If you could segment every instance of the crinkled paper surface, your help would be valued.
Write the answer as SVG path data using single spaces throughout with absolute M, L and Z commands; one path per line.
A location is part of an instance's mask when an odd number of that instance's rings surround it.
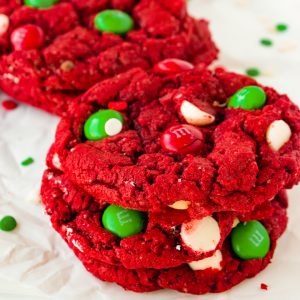
M 21 104 L 15 111 L 6 111 L 0 108 L 0 216 L 8 214 L 15 216 L 19 224 L 18 229 L 11 233 L 0 232 L 0 300 L 88 299 L 107 300 L 154 300 L 192 300 L 196 299 L 209 300 L 249 300 L 256 299 L 289 300 L 300 299 L 300 186 L 290 191 L 289 228 L 280 241 L 272 264 L 254 279 L 248 280 L 229 292 L 217 295 L 199 296 L 191 296 L 169 291 L 163 291 L 142 295 L 124 291 L 116 285 L 98 281 L 89 274 L 50 226 L 49 221 L 40 204 L 36 204 L 41 176 L 44 168 L 45 155 L 53 139 L 57 118 Z M 273 86 L 283 93 L 288 93 L 292 99 L 300 105 L 300 17 L 300 0 L 274 1 L 270 0 L 189 0 L 190 12 L 195 16 L 208 18 L 211 22 L 211 26 L 215 39 L 222 51 L 220 59 L 215 65 L 223 65 L 232 70 L 242 72 L 251 67 L 259 68 L 263 74 L 259 79 L 262 83 Z M 278 33 L 274 31 L 274 25 L 282 21 L 290 26 L 287 32 Z M 275 44 L 271 47 L 262 47 L 258 41 L 262 38 L 271 38 Z M 19 163 L 28 157 L 33 157 L 35 161 L 31 166 L 23 167 Z M 261 291 L 260 283 L 266 283 L 269 287 L 269 291 Z M 7 99 L 3 94 L 0 99 Z

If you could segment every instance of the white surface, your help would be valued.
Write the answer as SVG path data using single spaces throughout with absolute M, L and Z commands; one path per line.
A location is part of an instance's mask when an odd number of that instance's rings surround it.
M 11 112 L 0 111 L 0 215 L 12 213 L 21 225 L 14 233 L 0 233 L 0 300 L 39 300 L 54 299 L 125 300 L 172 300 L 250 300 L 254 299 L 267 300 L 292 300 L 300 298 L 300 204 L 300 188 L 295 188 L 290 194 L 290 216 L 289 229 L 279 242 L 278 248 L 272 264 L 263 272 L 253 279 L 246 281 L 227 293 L 197 297 L 168 291 L 157 292 L 143 295 L 125 292 L 114 284 L 100 282 L 87 273 L 61 239 L 50 227 L 48 217 L 44 215 L 42 207 L 31 203 L 26 200 L 34 191 L 38 189 L 46 152 L 53 138 L 56 118 L 23 105 Z M 260 78 L 261 83 L 269 84 L 290 95 L 300 105 L 299 75 L 300 63 L 300 21 L 299 17 L 300 0 L 274 1 L 270 0 L 195 0 L 190 2 L 191 14 L 208 18 L 211 22 L 214 38 L 222 50 L 219 64 L 223 64 L 234 70 L 242 72 L 249 67 L 259 67 L 265 75 Z M 285 33 L 275 33 L 270 30 L 276 22 L 287 22 L 291 29 Z M 260 46 L 258 39 L 269 36 L 276 43 L 270 48 Z M 27 167 L 20 167 L 20 162 L 29 156 L 34 157 L 36 163 Z M 269 291 L 260 290 L 260 283 L 269 284 Z

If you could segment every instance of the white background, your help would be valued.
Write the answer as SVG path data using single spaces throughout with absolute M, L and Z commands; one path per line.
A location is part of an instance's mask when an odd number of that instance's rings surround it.
M 227 293 L 205 296 L 191 296 L 168 291 L 157 292 L 143 295 L 126 292 L 115 285 L 100 282 L 87 273 L 61 239 L 50 227 L 48 217 L 44 215 L 42 205 L 32 203 L 39 188 L 40 179 L 44 165 L 44 160 L 47 150 L 53 139 L 57 118 L 21 104 L 15 111 L 8 112 L 0 109 L 0 216 L 11 214 L 19 221 L 18 229 L 11 233 L 0 232 L 0 300 L 29 300 L 60 299 L 137 300 L 191 300 L 197 299 L 208 300 L 247 300 L 254 299 L 291 300 L 300 299 L 300 187 L 294 189 L 290 193 L 290 214 L 289 229 L 280 241 L 272 265 L 254 279 L 248 280 Z M 276 87 L 280 92 L 287 93 L 300 105 L 300 17 L 300 0 L 194 0 L 189 2 L 191 14 L 209 19 L 215 39 L 222 51 L 220 58 L 216 65 L 224 65 L 232 70 L 241 72 L 250 67 L 257 67 L 262 71 L 261 82 Z M 291 29 L 284 33 L 276 33 L 273 29 L 277 22 L 287 23 Z M 259 44 L 260 38 L 271 38 L 274 42 L 274 47 L 264 47 Z M 27 167 L 21 167 L 19 163 L 29 156 L 35 158 L 35 163 Z M 269 284 L 269 291 L 260 290 L 260 283 Z

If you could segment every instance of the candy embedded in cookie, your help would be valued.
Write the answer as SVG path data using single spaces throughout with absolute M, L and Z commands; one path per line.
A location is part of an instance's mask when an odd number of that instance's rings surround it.
M 203 260 L 194 261 L 190 263 L 189 264 L 190 268 L 195 271 L 204 270 L 210 269 L 218 271 L 222 270 L 222 252 L 219 250 L 217 250 L 212 256 L 202 259 Z
M 238 91 L 230 98 L 228 103 L 228 107 L 236 108 L 240 108 L 248 110 L 253 110 L 262 108 L 265 105 L 266 101 L 266 95 L 265 91 L 261 88 L 257 86 L 248 86 Z
M 0 14 L 0 37 L 7 33 L 9 27 L 10 21 L 8 16 L 4 14 Z
M 102 221 L 104 228 L 121 238 L 125 238 L 140 233 L 144 229 L 145 225 L 146 217 L 145 219 L 145 214 L 137 211 L 125 209 L 114 205 L 109 205 L 105 210 L 102 217 Z
M 169 207 L 177 210 L 184 210 L 188 209 L 188 208 L 191 203 L 190 201 L 183 200 L 179 200 L 173 203 L 174 204 L 169 205 Z
M 38 26 L 32 24 L 28 24 L 17 28 L 11 33 L 11 42 L 13 46 L 14 50 L 18 51 L 27 50 L 37 49 L 43 46 L 44 42 L 45 39 L 43 30 Z
M 273 122 L 272 122 L 268 128 L 266 134 L 266 139 L 271 149 L 275 151 L 279 151 L 290 139 L 292 135 L 292 131 L 290 127 L 285 121 L 281 120 L 277 120 Z
M 112 110 L 121 111 L 123 111 L 127 109 L 128 105 L 128 103 L 124 101 L 113 101 L 108 103 L 108 108 Z
M 108 110 L 101 110 L 95 113 L 88 118 L 84 125 L 84 129 L 85 137 L 89 140 L 99 140 L 109 136 L 113 136 L 118 134 L 122 131 L 124 120 L 121 114 L 114 110 L 106 109 Z
M 178 126 L 173 126 L 167 129 L 162 135 L 160 141 L 161 146 L 167 151 L 172 152 L 183 154 L 199 153 L 204 146 L 204 138 L 203 134 L 200 129 L 198 129 L 190 125 L 176 125 Z
M 155 65 L 153 69 L 154 73 L 162 75 L 170 75 L 175 74 L 194 69 L 194 65 L 186 61 L 178 59 L 172 58 L 174 59 L 167 59 L 160 62 Z
M 40 9 L 46 9 L 51 7 L 56 4 L 60 0 L 24 0 L 24 4 L 27 6 Z
M 221 238 L 220 229 L 218 223 L 214 218 L 210 217 L 206 217 L 199 220 L 193 220 L 190 222 L 183 224 L 181 228 L 181 238 L 184 244 L 191 249 L 196 252 L 207 252 L 215 250 Z
M 270 249 L 270 238 L 268 232 L 264 226 L 260 222 L 256 221 L 248 221 L 250 222 L 241 223 L 236 226 L 233 230 L 231 234 L 231 242 L 233 250 L 238 257 L 246 260 L 264 258 L 268 253 Z
M 121 35 L 127 33 L 133 29 L 134 25 L 134 23 L 132 17 L 126 13 L 118 10 L 106 10 L 97 14 L 94 21 L 96 29 L 97 29 L 102 32 L 109 32 Z
M 211 124 L 215 121 L 215 117 L 212 115 L 202 110 L 193 104 L 188 101 L 184 100 L 181 105 L 180 110 L 181 113 L 185 119 L 187 123 L 192 125 L 199 126 L 205 126 Z

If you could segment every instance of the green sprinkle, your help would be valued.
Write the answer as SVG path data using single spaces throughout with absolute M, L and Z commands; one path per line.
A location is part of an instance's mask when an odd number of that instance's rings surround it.
M 250 68 L 246 70 L 246 73 L 248 76 L 255 77 L 259 76 L 261 72 L 260 71 L 259 69 L 255 68 Z
M 32 164 L 33 162 L 34 164 L 34 159 L 32 157 L 29 157 L 20 163 L 22 164 L 20 165 L 24 166 L 28 166 Z
M 6 231 L 8 232 L 13 230 L 17 227 L 17 223 L 14 217 L 10 216 L 6 216 L 2 218 L 0 222 L 0 228 L 2 231 Z
M 263 38 L 265 39 L 261 39 L 260 41 L 261 45 L 269 47 L 273 45 L 273 41 L 269 39 Z
M 288 30 L 288 25 L 283 23 L 280 23 L 276 25 L 276 30 L 279 32 L 283 32 Z

